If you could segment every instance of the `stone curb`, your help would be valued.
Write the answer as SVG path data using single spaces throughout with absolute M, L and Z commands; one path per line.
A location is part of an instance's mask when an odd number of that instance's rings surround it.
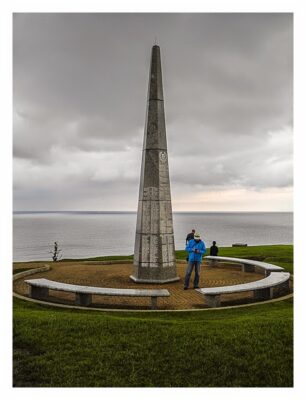
M 51 270 L 51 267 L 47 264 L 46 264 L 42 267 L 36 268 L 24 271 L 13 275 L 13 281 L 36 273 L 43 272 Z
M 136 313 L 134 312 L 147 313 L 156 312 L 160 313 L 163 312 L 168 313 L 181 312 L 218 311 L 241 308 L 245 307 L 256 306 L 264 304 L 272 303 L 289 299 L 293 297 L 293 293 L 277 298 L 268 300 L 245 304 L 238 305 L 213 308 L 190 309 L 174 310 L 155 310 L 147 309 L 149 310 L 119 309 L 108 309 L 84 307 L 64 304 L 50 302 L 34 299 L 24 296 L 18 294 L 13 291 L 13 297 L 26 301 L 42 305 L 66 309 L 70 309 L 90 311 L 111 312 L 129 312 Z M 14 281 L 25 276 L 31 275 L 40 272 L 48 271 L 52 268 L 47 264 L 43 267 L 37 268 L 29 270 L 13 275 L 13 281 Z M 291 273 L 290 281 L 293 281 L 293 276 Z
M 224 310 L 241 308 L 245 307 L 256 306 L 264 304 L 272 303 L 289 299 L 293 297 L 293 293 L 289 294 L 285 296 L 269 300 L 252 303 L 233 306 L 228 306 L 224 307 L 196 309 L 168 310 L 150 310 L 118 309 L 108 309 L 89 307 L 84 307 L 62 304 L 42 301 L 23 296 L 13 292 L 13 297 L 41 305 L 55 307 L 59 308 L 80 310 L 87 311 L 113 312 L 123 312 L 130 313 L 128 312 L 136 313 L 134 312 L 143 313 L 147 313 L 156 312 L 160 313 L 162 312 L 166 313 L 185 312 L 196 312 L 203 311 L 201 312 L 212 311 L 220 311 Z

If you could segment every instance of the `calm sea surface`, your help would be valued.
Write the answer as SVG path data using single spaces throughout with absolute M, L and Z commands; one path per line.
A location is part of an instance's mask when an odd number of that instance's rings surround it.
M 136 223 L 136 213 L 129 212 L 121 213 L 97 212 L 62 212 L 26 213 L 16 212 L 13 216 L 13 261 L 46 260 L 51 260 L 49 252 L 52 248 L 54 241 L 58 242 L 61 249 L 63 258 L 81 258 L 105 255 L 133 255 Z M 194 228 L 201 233 L 207 245 L 216 239 L 218 246 L 230 246 L 236 242 L 242 242 L 251 245 L 278 244 L 293 244 L 293 213 L 202 213 L 174 213 L 174 232 L 176 249 L 184 249 L 186 234 Z

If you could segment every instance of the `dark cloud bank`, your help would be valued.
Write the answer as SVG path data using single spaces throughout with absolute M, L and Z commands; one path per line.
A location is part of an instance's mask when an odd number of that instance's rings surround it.
M 266 193 L 268 205 L 269 191 L 288 192 L 292 186 L 292 95 L 293 25 L 292 14 L 15 14 L 13 26 L 14 138 L 14 209 L 19 210 L 67 209 L 136 210 L 145 113 L 150 52 L 156 38 L 161 47 L 170 167 L 174 208 L 181 209 L 185 194 L 203 194 L 203 201 L 189 208 L 205 210 L 205 193 L 241 190 Z

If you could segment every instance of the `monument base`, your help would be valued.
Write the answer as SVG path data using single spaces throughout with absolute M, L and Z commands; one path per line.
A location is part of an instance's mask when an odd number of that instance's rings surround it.
M 137 283 L 146 283 L 161 284 L 165 283 L 176 282 L 180 280 L 180 278 L 178 277 L 167 279 L 162 280 L 152 279 L 145 279 L 137 278 L 132 275 L 130 275 L 130 279 Z

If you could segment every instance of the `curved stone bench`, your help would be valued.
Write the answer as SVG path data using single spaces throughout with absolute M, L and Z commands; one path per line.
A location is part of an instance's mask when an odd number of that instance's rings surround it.
M 239 292 L 254 291 L 254 299 L 269 299 L 273 298 L 273 288 L 277 286 L 284 285 L 288 291 L 289 289 L 289 283 L 290 273 L 286 272 L 271 272 L 270 275 L 260 280 L 243 284 L 229 286 L 208 288 L 195 289 L 199 292 L 204 295 L 206 303 L 209 307 L 217 307 L 221 304 L 220 300 L 220 296 L 224 294 L 239 293 Z
M 211 256 L 205 256 L 204 259 L 215 261 L 228 262 L 238 263 L 242 265 L 242 272 L 254 272 L 256 267 L 260 268 L 260 269 L 264 270 L 266 276 L 267 276 L 272 272 L 279 272 L 284 271 L 284 268 L 271 264 L 263 262 L 253 260 L 238 258 L 227 257 Z
M 142 297 L 151 297 L 151 309 L 157 309 L 157 297 L 166 297 L 170 296 L 169 290 L 163 289 L 150 290 L 144 289 L 129 289 L 107 288 L 85 286 L 63 283 L 42 278 L 38 279 L 24 280 L 30 287 L 30 297 L 37 299 L 47 299 L 50 290 L 62 291 L 75 293 L 75 304 L 83 306 L 88 306 L 92 301 L 92 295 L 117 296 Z

